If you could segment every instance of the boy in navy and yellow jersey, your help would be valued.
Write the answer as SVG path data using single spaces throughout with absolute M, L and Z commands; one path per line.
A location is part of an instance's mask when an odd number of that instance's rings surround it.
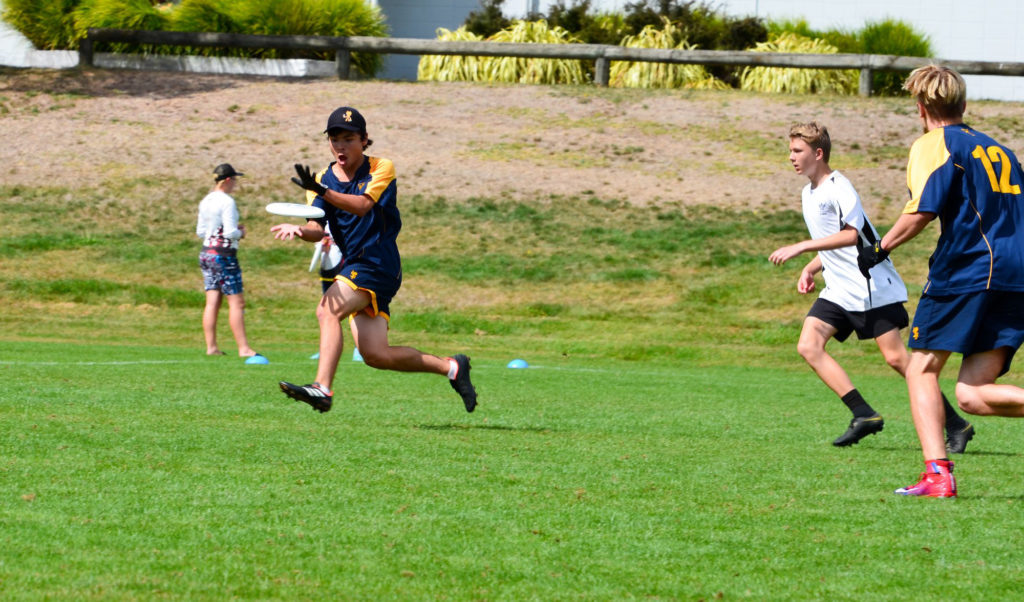
M 961 76 L 952 69 L 931 65 L 913 71 L 904 86 L 915 98 L 925 133 L 912 145 L 906 174 L 910 198 L 900 218 L 878 244 L 863 251 L 858 262 L 867 267 L 883 260 L 893 249 L 916 236 L 937 216 L 942 228 L 930 264 L 928 278 L 912 324 L 909 344 L 912 350 L 907 380 L 912 412 L 927 468 L 917 484 L 896 490 L 901 495 L 954 497 L 958 494 L 952 464 L 946 456 L 942 438 L 943 413 L 938 378 L 951 353 L 964 355 L 955 391 L 961 409 L 972 414 L 1024 417 L 1024 389 L 994 382 L 1008 371 L 1012 358 L 1024 340 L 1024 200 L 1024 171 L 1014 153 L 988 136 L 963 123 L 967 89 Z
M 319 362 L 315 382 L 306 386 L 280 382 L 281 390 L 291 398 L 307 403 L 320 412 L 330 411 L 333 399 L 332 386 L 343 343 L 341 320 L 348 316 L 353 337 L 365 363 L 374 368 L 408 372 L 430 372 L 447 375 L 452 387 L 460 394 L 467 412 L 472 412 L 476 405 L 476 392 L 470 380 L 470 360 L 464 354 L 445 359 L 408 347 L 391 346 L 388 341 L 390 302 L 401 286 L 402 268 L 396 240 L 402 225 L 397 203 L 397 187 L 394 167 L 391 160 L 365 155 L 364 151 L 373 142 L 368 138 L 365 119 L 355 108 L 341 106 L 330 115 L 325 131 L 334 161 L 315 175 L 307 167 L 295 164 L 298 177 L 291 180 L 307 191 L 313 205 L 326 211 L 324 218 L 308 221 L 306 225 L 280 224 L 270 228 L 277 239 L 290 240 L 297 237 L 310 242 L 321 241 L 327 225 L 343 256 L 340 273 L 324 294 L 317 309 L 320 332 Z

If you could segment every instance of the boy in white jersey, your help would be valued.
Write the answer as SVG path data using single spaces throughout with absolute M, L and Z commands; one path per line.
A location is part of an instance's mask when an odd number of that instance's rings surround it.
M 891 261 L 885 260 L 869 270 L 869 279 L 860 271 L 857 261 L 857 245 L 873 244 L 879 237 L 864 211 L 858 194 L 847 178 L 829 167 L 831 144 L 827 128 L 814 122 L 793 125 L 789 133 L 789 159 L 796 172 L 807 177 L 810 182 L 802 189 L 802 210 L 811 238 L 776 250 L 768 258 L 777 266 L 805 252 L 816 252 L 815 256 L 803 269 L 797 282 L 797 291 L 804 295 L 815 289 L 815 274 L 822 271 L 826 285 L 805 318 L 797 350 L 821 379 L 849 408 L 853 416 L 847 430 L 832 443 L 836 446 L 851 446 L 865 437 L 883 430 L 884 420 L 864 399 L 841 366 L 824 348 L 831 338 L 843 342 L 854 331 L 860 339 L 874 339 L 889 366 L 904 375 L 909 361 L 909 354 L 902 341 L 900 330 L 908 325 L 909 318 L 903 304 L 907 301 L 907 290 Z M 947 443 L 952 453 L 962 453 L 974 432 L 972 426 L 961 418 L 946 400 Z

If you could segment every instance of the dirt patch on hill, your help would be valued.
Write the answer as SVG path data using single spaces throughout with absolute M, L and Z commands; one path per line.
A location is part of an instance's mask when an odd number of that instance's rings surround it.
M 648 91 L 568 87 L 447 83 L 352 82 L 125 71 L 3 71 L 0 83 L 0 114 L 4 143 L 0 148 L 0 171 L 6 184 L 26 185 L 95 186 L 125 178 L 165 178 L 183 181 L 204 179 L 215 164 L 228 160 L 246 173 L 252 185 L 287 188 L 293 162 L 323 165 L 330 159 L 321 134 L 329 111 L 340 105 L 356 106 L 366 115 L 373 144 L 369 152 L 395 160 L 402 195 L 442 196 L 455 201 L 472 197 L 555 200 L 575 196 L 625 200 L 637 204 L 710 204 L 761 209 L 796 208 L 799 188 L 806 182 L 787 165 L 786 133 L 791 123 L 815 119 L 830 126 L 835 146 L 832 166 L 847 172 L 868 204 L 894 216 L 905 198 L 905 152 L 920 130 L 910 100 L 779 96 L 729 92 Z M 1024 112 L 1018 103 L 978 103 L 970 116 L 996 128 L 991 132 L 1019 148 Z

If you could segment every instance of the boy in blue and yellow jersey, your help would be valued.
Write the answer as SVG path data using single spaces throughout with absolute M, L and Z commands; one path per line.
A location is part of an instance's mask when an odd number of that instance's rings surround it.
M 391 346 L 388 341 L 390 302 L 401 286 L 402 268 L 396 240 L 401 228 L 401 219 L 397 204 L 397 186 L 394 166 L 390 160 L 363 154 L 370 144 L 363 116 L 353 107 L 340 107 L 330 115 L 325 131 L 334 161 L 315 175 L 306 166 L 295 164 L 298 177 L 291 180 L 313 197 L 311 204 L 324 210 L 325 216 L 300 227 L 293 224 L 280 224 L 270 228 L 276 239 L 291 240 L 296 237 L 315 243 L 323 238 L 326 224 L 344 257 L 340 273 L 323 295 L 316 311 L 320 327 L 319 363 L 315 382 L 306 386 L 280 382 L 281 390 L 291 398 L 307 403 L 320 412 L 330 411 L 333 399 L 332 386 L 343 345 L 341 320 L 349 316 L 352 335 L 365 363 L 374 368 L 408 372 L 430 372 L 447 375 L 452 387 L 460 394 L 467 412 L 472 412 L 476 405 L 476 392 L 470 380 L 470 359 L 461 354 L 445 358 L 423 353 L 413 348 Z
M 1014 153 L 993 139 L 963 123 L 967 89 L 961 76 L 952 69 L 931 65 L 913 71 L 904 86 L 915 98 L 925 133 L 912 145 L 906 174 L 910 198 L 900 218 L 878 244 L 863 251 L 858 262 L 867 267 L 883 260 L 889 252 L 917 235 L 937 216 L 942 228 L 930 264 L 928 278 L 912 324 L 909 344 L 912 350 L 907 380 L 912 412 L 927 468 L 917 484 L 896 490 L 897 494 L 936 497 L 957 497 L 953 466 L 946 456 L 942 438 L 943 413 L 938 377 L 952 352 L 964 355 L 955 391 L 961 409 L 972 414 L 1024 417 L 1024 388 L 995 384 L 996 379 L 1007 372 L 1014 354 L 1024 340 L 1024 246 L 1020 241 L 1024 233 L 1024 173 Z

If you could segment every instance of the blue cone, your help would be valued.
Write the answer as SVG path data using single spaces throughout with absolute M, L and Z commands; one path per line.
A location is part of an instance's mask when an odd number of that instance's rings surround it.
M 357 347 L 353 347 L 353 355 L 352 359 L 353 361 L 362 362 L 363 358 L 360 353 Z
M 529 367 L 527 362 L 522 359 L 514 359 L 507 364 L 507 368 L 514 369 L 524 369 Z
M 255 355 L 250 357 L 245 360 L 245 364 L 261 364 L 259 365 L 269 364 L 269 360 L 264 356 L 260 354 Z

